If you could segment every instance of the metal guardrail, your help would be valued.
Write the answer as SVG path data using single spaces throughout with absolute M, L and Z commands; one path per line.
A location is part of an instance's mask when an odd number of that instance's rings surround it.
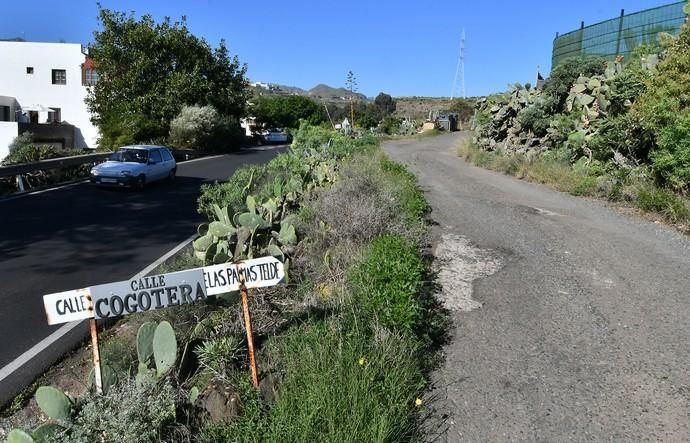
M 0 166 L 0 178 L 16 176 L 36 171 L 58 169 L 90 163 L 102 161 L 113 153 L 107 152 L 105 153 L 99 153 L 57 158 L 7 166 Z
M 15 177 L 17 186 L 19 192 L 26 192 L 26 188 L 23 175 L 31 172 L 60 169 L 92 163 L 93 164 L 102 161 L 112 154 L 110 151 L 103 153 L 97 153 L 57 158 L 6 166 L 0 166 L 0 178 Z
M 19 191 L 22 192 L 26 191 L 23 175 L 28 173 L 37 171 L 61 169 L 69 167 L 92 163 L 93 164 L 103 161 L 113 153 L 111 152 L 105 152 L 101 153 L 96 153 L 50 159 L 7 166 L 0 166 L 0 178 L 15 177 Z M 211 153 L 188 149 L 171 149 L 174 157 L 178 162 L 206 156 Z

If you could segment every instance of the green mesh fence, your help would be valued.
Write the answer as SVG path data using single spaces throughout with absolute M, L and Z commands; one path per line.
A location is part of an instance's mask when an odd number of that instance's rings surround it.
M 585 56 L 599 56 L 607 58 L 613 58 L 618 55 L 628 56 L 636 47 L 646 43 L 656 43 L 659 32 L 666 32 L 677 35 L 686 18 L 683 8 L 686 2 L 682 1 L 618 17 L 588 26 L 556 37 L 554 41 L 552 56 L 552 66 L 556 66 L 566 58 Z

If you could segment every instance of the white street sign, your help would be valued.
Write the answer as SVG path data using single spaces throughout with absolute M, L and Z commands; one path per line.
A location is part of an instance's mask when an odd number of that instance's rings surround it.
M 99 319 L 193 303 L 215 295 L 239 290 L 242 275 L 247 288 L 258 288 L 278 285 L 285 277 L 284 264 L 277 259 L 269 256 L 237 263 L 229 263 L 139 278 L 131 280 L 111 283 L 80 289 L 45 295 L 43 299 L 49 325 L 63 323 L 91 318 Z
M 208 295 L 214 295 L 240 290 L 240 277 L 243 273 L 245 280 L 245 286 L 248 288 L 256 288 L 273 286 L 279 284 L 285 277 L 284 264 L 274 257 L 268 256 L 236 263 L 227 263 L 218 265 L 203 267 L 203 271 Z
M 144 277 L 127 281 L 100 285 L 91 287 L 90 291 L 94 301 L 94 310 L 96 319 L 111 317 L 186 304 L 190 304 L 205 299 L 207 295 L 202 268 L 196 268 L 190 270 Z
M 43 296 L 44 305 L 49 325 L 64 323 L 91 318 L 94 316 L 92 306 L 91 299 L 88 288 L 50 294 Z

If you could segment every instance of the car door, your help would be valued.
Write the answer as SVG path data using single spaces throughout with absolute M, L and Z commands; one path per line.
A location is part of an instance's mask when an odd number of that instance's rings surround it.
M 167 172 L 159 149 L 152 149 L 149 153 L 149 160 L 150 170 L 152 174 L 152 181 L 156 181 L 164 178 L 167 174 Z
M 175 169 L 176 164 L 174 159 L 170 151 L 166 148 L 161 148 L 161 152 L 165 166 L 165 169 L 166 177 L 168 176 L 170 171 L 174 169 Z

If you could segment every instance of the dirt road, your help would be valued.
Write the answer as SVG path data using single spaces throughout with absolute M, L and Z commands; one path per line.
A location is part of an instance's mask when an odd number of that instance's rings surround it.
M 432 218 L 439 224 L 435 229 L 437 265 L 445 303 L 452 310 L 454 323 L 453 340 L 445 349 L 446 361 L 434 376 L 433 407 L 448 415 L 431 426 L 440 441 L 545 441 L 690 441 L 690 239 L 664 226 L 626 216 L 599 203 L 573 197 L 466 164 L 455 153 L 462 133 L 413 141 L 387 142 L 384 150 L 415 171 L 433 209 Z

